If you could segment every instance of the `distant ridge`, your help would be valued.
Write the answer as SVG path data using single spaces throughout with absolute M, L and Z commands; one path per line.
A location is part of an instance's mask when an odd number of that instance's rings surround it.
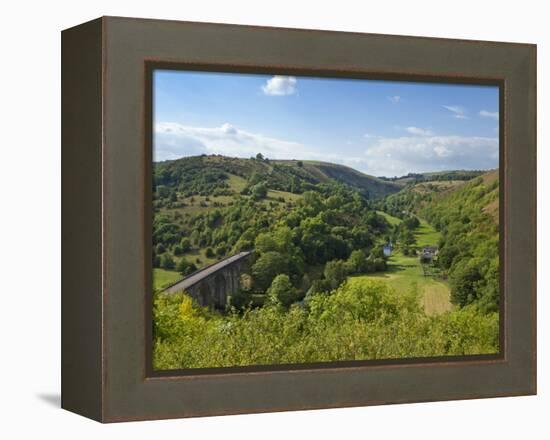
M 372 198 L 380 198 L 399 191 L 402 185 L 365 174 L 350 167 L 338 164 L 317 161 L 299 160 L 273 160 L 261 158 L 237 158 L 218 155 L 204 155 L 200 156 L 193 156 L 155 163 L 155 174 L 166 176 L 162 183 L 170 185 L 179 184 L 186 179 L 184 174 L 192 169 L 193 173 L 201 174 L 201 171 L 219 171 L 238 176 L 248 180 L 255 174 L 265 181 L 270 189 L 292 192 L 292 185 L 311 185 L 333 181 L 343 183 L 355 189 Z

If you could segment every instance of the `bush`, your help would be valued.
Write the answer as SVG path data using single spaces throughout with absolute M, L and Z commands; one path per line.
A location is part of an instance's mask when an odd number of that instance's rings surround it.
M 252 196 L 255 200 L 258 200 L 266 197 L 267 195 L 267 190 L 268 192 L 267 186 L 265 182 L 261 182 L 251 187 L 250 192 Z
M 366 273 L 368 270 L 368 266 L 367 257 L 365 253 L 361 250 L 354 250 L 351 254 L 347 261 L 347 266 L 350 273 Z
M 482 314 L 472 306 L 433 317 L 425 316 L 415 292 L 397 294 L 382 282 L 367 280 L 356 283 L 348 283 L 329 293 L 310 297 L 305 308 L 293 304 L 289 309 L 271 305 L 251 310 L 244 307 L 244 312 L 221 315 L 199 307 L 186 295 L 157 294 L 154 304 L 154 348 L 153 363 L 155 369 L 222 367 L 267 364 L 304 363 L 350 360 L 383 359 L 498 353 L 498 313 Z M 282 276 L 276 284 L 286 288 L 290 283 Z
M 325 279 L 332 290 L 333 289 L 337 288 L 340 284 L 344 282 L 348 274 L 347 268 L 345 262 L 342 260 L 334 260 L 328 262 L 325 267 L 324 272 Z
M 280 305 L 286 307 L 290 306 L 293 302 L 297 300 L 297 293 L 296 289 L 292 285 L 289 276 L 285 274 L 280 274 L 275 277 L 272 282 L 271 285 L 267 291 L 267 293 L 270 303 Z
M 175 265 L 174 258 L 173 260 L 172 256 L 167 253 L 166 253 L 161 256 L 160 261 L 160 267 L 166 270 L 170 270 L 174 269 Z
M 289 268 L 287 258 L 279 252 L 271 251 L 262 254 L 252 266 L 252 274 L 255 288 L 264 291 L 269 287 L 276 276 L 280 274 L 288 274 Z
M 185 237 L 186 238 L 182 238 L 180 245 L 181 248 L 183 253 L 188 252 L 190 249 L 191 251 L 191 243 L 190 239 Z
M 196 271 L 197 269 L 196 265 L 188 261 L 184 258 L 182 258 L 177 265 L 176 268 L 177 271 L 184 276 L 186 276 Z

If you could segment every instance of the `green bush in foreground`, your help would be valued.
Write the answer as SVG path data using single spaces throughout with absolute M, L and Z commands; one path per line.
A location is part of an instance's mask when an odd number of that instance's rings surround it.
M 496 313 L 481 315 L 476 308 L 470 306 L 434 317 L 427 317 L 419 304 L 417 293 L 398 294 L 382 282 L 366 280 L 362 283 L 346 284 L 328 294 L 317 294 L 308 299 L 307 306 L 294 304 L 288 310 L 277 304 L 246 310 L 241 314 L 232 312 L 225 316 L 200 307 L 186 294 L 169 295 L 158 294 L 154 304 L 154 369 L 164 369 L 220 367 L 266 364 L 306 363 L 342 360 L 355 360 L 498 353 L 498 317 Z

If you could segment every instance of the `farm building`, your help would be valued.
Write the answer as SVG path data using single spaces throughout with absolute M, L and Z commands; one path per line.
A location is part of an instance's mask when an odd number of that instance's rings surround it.
M 435 246 L 427 246 L 423 248 L 420 254 L 420 258 L 421 260 L 426 262 L 430 262 L 437 256 L 438 252 L 438 248 Z

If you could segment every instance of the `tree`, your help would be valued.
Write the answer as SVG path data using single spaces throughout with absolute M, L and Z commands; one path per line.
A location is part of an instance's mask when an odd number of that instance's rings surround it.
M 331 288 L 327 280 L 323 280 L 317 279 L 312 282 L 311 285 L 306 294 L 306 299 L 305 297 L 306 302 L 314 296 L 318 294 L 323 293 L 330 291 Z
M 191 251 L 191 241 L 189 238 L 185 237 L 180 241 L 180 246 L 182 250 L 183 253 L 188 252 L 190 249 Z
M 250 191 L 252 196 L 255 200 L 258 200 L 266 197 L 267 195 L 267 190 L 268 192 L 267 186 L 265 182 L 260 182 L 252 187 Z
M 221 257 L 225 256 L 225 255 L 227 251 L 226 245 L 222 242 L 216 247 L 215 252 L 216 256 L 221 258 Z
M 276 276 L 288 272 L 288 261 L 283 255 L 278 252 L 269 251 L 263 254 L 259 257 L 252 267 L 252 273 L 255 287 L 264 291 L 269 287 Z
M 284 274 L 278 274 L 273 280 L 267 292 L 270 303 L 275 304 L 279 304 L 285 307 L 290 306 L 297 298 L 297 294 L 296 290 L 293 286 L 288 275 Z
M 347 271 L 346 266 L 343 260 L 333 260 L 328 262 L 325 266 L 324 273 L 325 278 L 329 284 L 332 289 L 337 288 L 346 278 L 348 274 Z
M 174 259 L 168 253 L 164 253 L 161 257 L 160 264 L 161 268 L 168 270 L 170 270 L 174 269 L 175 265 Z
M 459 255 L 460 251 L 458 247 L 454 245 L 447 245 L 442 247 L 438 254 L 438 263 L 442 268 L 447 269 L 451 267 L 455 258 Z
M 155 268 L 159 268 L 161 263 L 161 260 L 159 256 L 157 255 L 153 255 L 153 256 L 152 266 Z
M 416 244 L 416 238 L 414 234 L 411 230 L 407 228 L 403 228 L 400 235 L 400 239 L 403 246 L 410 247 Z
M 478 285 L 480 281 L 483 278 L 479 271 L 479 262 L 475 259 L 473 260 L 462 260 L 454 267 L 450 277 L 451 291 L 451 302 L 462 307 L 475 301 L 480 295 L 478 291 Z
M 229 305 L 239 311 L 243 310 L 250 306 L 252 302 L 252 297 L 249 291 L 243 289 L 239 289 L 235 292 L 229 296 Z
M 197 270 L 197 268 L 195 264 L 188 261 L 184 258 L 182 258 L 179 262 L 176 267 L 176 270 L 184 276 L 186 276 L 192 273 Z
M 263 153 L 257 153 L 256 158 L 258 160 L 263 160 L 264 158 L 265 157 L 261 154 Z
M 367 257 L 363 250 L 354 250 L 347 261 L 347 265 L 352 273 L 366 273 L 368 269 Z
M 169 187 L 163 185 L 159 185 L 158 187 L 157 185 L 156 191 L 159 198 L 166 198 L 170 195 L 170 191 L 171 192 Z

